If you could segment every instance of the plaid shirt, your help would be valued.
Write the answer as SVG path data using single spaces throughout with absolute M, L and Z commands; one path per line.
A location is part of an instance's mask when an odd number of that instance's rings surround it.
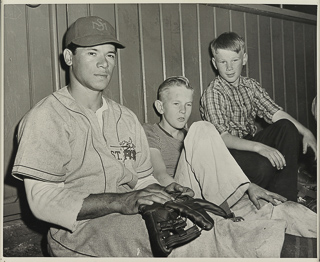
M 201 103 L 200 110 L 202 119 L 213 123 L 220 134 L 224 132 L 228 132 L 232 135 L 237 136 L 241 138 L 249 134 L 254 136 L 257 130 L 255 123 L 256 116 L 263 118 L 266 122 L 271 124 L 273 114 L 282 108 L 275 103 L 257 81 L 251 78 L 240 76 L 240 79 L 238 87 L 234 87 L 221 77 L 219 76 L 214 80 L 212 81 L 201 97 Z

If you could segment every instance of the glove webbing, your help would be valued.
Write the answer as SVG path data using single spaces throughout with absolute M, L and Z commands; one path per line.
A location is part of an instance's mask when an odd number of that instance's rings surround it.
M 201 232 L 196 225 L 195 225 L 190 228 L 186 230 L 182 229 L 183 233 L 181 231 L 177 233 L 180 235 L 170 235 L 166 240 L 166 246 L 168 249 L 183 245 L 196 238 L 199 236 L 200 236 Z

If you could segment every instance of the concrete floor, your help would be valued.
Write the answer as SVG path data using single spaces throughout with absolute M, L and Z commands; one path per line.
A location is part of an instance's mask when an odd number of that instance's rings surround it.
M 3 257 L 39 257 L 48 256 L 46 249 L 46 240 L 45 236 L 49 226 L 45 223 L 37 220 L 25 222 L 21 220 L 13 220 L 15 221 L 5 222 L 3 226 Z

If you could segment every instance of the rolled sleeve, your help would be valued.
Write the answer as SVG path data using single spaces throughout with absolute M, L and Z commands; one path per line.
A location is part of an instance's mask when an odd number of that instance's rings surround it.
M 64 183 L 58 183 L 46 182 L 33 179 L 26 178 L 24 181 L 26 192 L 27 197 L 30 208 L 35 216 L 39 219 L 47 222 L 55 224 L 67 229 L 72 232 L 76 229 L 79 222 L 77 219 L 78 214 L 81 210 L 84 199 L 90 195 L 88 193 L 73 191 L 69 189 L 64 188 Z
M 279 110 L 283 110 L 283 108 L 278 105 L 271 99 L 269 95 L 264 88 L 262 88 L 258 82 L 254 81 L 255 89 L 254 97 L 253 101 L 257 111 L 256 112 L 258 117 L 263 118 L 267 123 L 271 124 L 272 122 L 272 116 Z

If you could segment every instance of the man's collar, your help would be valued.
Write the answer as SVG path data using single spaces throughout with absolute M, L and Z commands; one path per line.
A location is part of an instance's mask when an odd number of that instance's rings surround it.
M 53 93 L 53 94 L 58 100 L 68 108 L 78 112 L 82 112 L 86 108 L 77 103 L 76 101 L 69 92 L 67 88 L 67 86 L 66 86 Z M 103 97 L 103 103 L 102 107 L 105 111 L 105 108 L 108 108 L 108 103 L 107 99 Z

